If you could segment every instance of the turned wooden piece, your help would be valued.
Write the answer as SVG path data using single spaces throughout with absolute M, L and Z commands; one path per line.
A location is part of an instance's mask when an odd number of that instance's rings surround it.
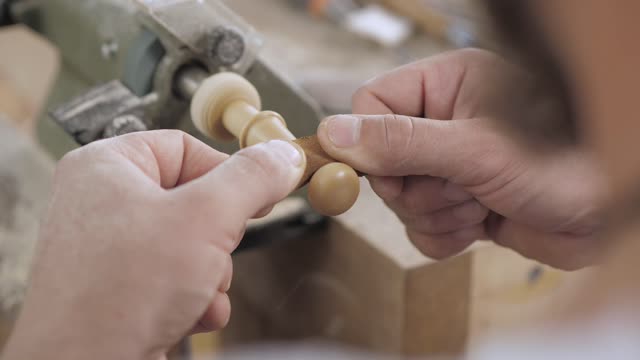
M 297 139 L 288 129 L 285 121 L 280 114 L 272 111 L 261 111 L 261 99 L 254 86 L 241 76 L 234 73 L 225 72 L 216 74 L 206 79 L 195 93 L 191 105 L 191 117 L 197 129 L 209 137 L 222 141 L 238 140 L 241 148 L 272 140 L 282 140 L 290 142 L 302 150 L 305 171 L 301 179 L 299 187 L 309 183 L 308 195 L 311 206 L 322 215 L 334 216 L 346 212 L 355 202 L 360 192 L 358 174 L 350 166 L 335 161 L 321 147 L 316 136 L 310 136 Z

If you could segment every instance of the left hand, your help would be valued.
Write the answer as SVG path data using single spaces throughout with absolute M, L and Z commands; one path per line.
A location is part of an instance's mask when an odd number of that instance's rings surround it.
M 4 359 L 162 359 L 170 348 L 189 333 L 219 329 L 227 323 L 230 313 L 230 304 L 226 292 L 230 285 L 232 269 L 230 254 L 240 241 L 248 219 L 260 214 L 295 188 L 302 174 L 300 152 L 286 142 L 273 141 L 242 150 L 230 157 L 181 132 L 164 130 L 132 134 L 93 143 L 70 153 L 61 160 L 56 171 L 50 208 L 42 228 L 30 284 L 18 322 L 4 354 Z

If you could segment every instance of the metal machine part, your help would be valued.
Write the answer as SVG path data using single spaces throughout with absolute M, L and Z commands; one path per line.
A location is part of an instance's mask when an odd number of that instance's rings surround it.
M 114 137 L 134 132 L 143 131 L 147 130 L 144 124 L 141 119 L 134 115 L 123 115 L 125 116 L 116 117 L 111 123 L 107 125 L 103 133 L 103 137 L 106 138 Z
M 192 99 L 198 89 L 203 81 L 207 78 L 209 74 L 203 69 L 199 67 L 195 66 L 191 66 L 181 69 L 177 74 L 175 84 L 175 88 L 177 95 L 184 99 Z
M 189 119 L 188 108 L 190 97 L 204 77 L 220 71 L 232 71 L 243 75 L 255 85 L 262 94 L 264 106 L 280 112 L 286 117 L 293 132 L 299 135 L 314 133 L 320 113 L 317 106 L 306 94 L 274 71 L 258 56 L 263 41 L 257 32 L 218 0 L 2 0 L 0 4 L 4 4 L 12 20 L 27 25 L 47 38 L 58 47 L 63 58 L 63 68 L 48 105 L 55 122 L 63 126 L 64 133 L 52 126 L 49 119 L 42 119 L 38 130 L 40 140 L 50 152 L 59 157 L 79 144 L 84 144 L 102 138 L 106 126 L 117 116 L 136 115 L 147 129 L 166 128 L 177 128 L 193 134 L 217 149 L 228 152 L 236 151 L 237 145 L 219 143 L 205 138 L 194 129 Z M 117 89 L 122 97 L 114 98 L 112 92 Z M 74 107 L 83 111 L 68 111 Z
M 115 80 L 95 88 L 52 111 L 52 115 L 65 130 L 69 134 L 80 144 L 85 144 L 104 137 L 104 130 L 116 119 L 128 116 L 134 116 L 138 118 L 144 115 L 145 104 L 155 100 L 153 94 L 146 98 L 139 98 L 119 81 Z

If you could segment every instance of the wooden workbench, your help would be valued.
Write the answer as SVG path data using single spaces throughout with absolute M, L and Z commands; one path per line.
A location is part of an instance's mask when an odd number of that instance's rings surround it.
M 239 255 L 235 261 L 235 275 L 231 293 L 234 308 L 231 324 L 223 334 L 225 344 L 242 344 L 271 339 L 328 338 L 377 350 L 414 354 L 429 354 L 462 350 L 469 344 L 487 335 L 516 325 L 537 314 L 560 290 L 571 286 L 572 282 L 565 274 L 524 259 L 512 252 L 486 243 L 458 257 L 442 262 L 436 262 L 421 255 L 408 241 L 402 225 L 363 181 L 363 192 L 353 210 L 334 220 L 327 231 L 310 238 L 299 239 Z M 312 19 L 287 6 L 287 1 L 256 2 L 249 0 L 228 0 L 228 4 L 265 35 L 266 41 L 262 54 L 272 63 L 307 89 L 329 109 L 348 111 L 350 95 L 363 81 L 399 65 L 445 50 L 442 44 L 419 34 L 399 49 L 380 49 L 320 19 Z

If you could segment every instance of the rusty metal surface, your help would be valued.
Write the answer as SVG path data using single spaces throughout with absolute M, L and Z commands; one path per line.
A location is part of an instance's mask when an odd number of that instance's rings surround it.
M 144 101 L 136 96 L 119 81 L 112 81 L 103 85 L 94 88 L 68 102 L 51 113 L 52 118 L 70 134 L 80 144 L 85 144 L 101 138 L 104 130 L 115 119 L 123 115 L 133 115 L 144 119 Z

